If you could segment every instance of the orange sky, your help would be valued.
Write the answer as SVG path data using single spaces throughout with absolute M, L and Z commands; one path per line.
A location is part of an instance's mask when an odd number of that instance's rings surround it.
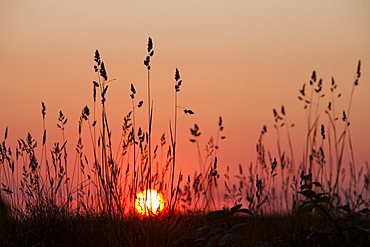
M 92 106 L 92 80 L 97 80 L 93 68 L 94 49 L 99 49 L 110 79 L 116 78 L 108 92 L 108 112 L 113 134 L 120 134 L 122 118 L 130 110 L 129 85 L 134 82 L 139 98 L 146 99 L 146 69 L 142 62 L 146 55 L 147 38 L 153 37 L 155 54 L 152 60 L 152 85 L 154 105 L 154 141 L 163 133 L 168 134 L 168 121 L 173 118 L 174 69 L 179 68 L 183 83 L 179 97 L 179 105 L 192 109 L 196 114 L 192 116 L 179 115 L 178 160 L 190 174 L 197 167 L 195 146 L 188 141 L 190 134 L 189 130 L 195 122 L 201 127 L 203 146 L 210 136 L 216 136 L 218 116 L 223 116 L 226 139 L 221 143 L 219 153 L 219 166 L 236 166 L 240 163 L 247 165 L 255 160 L 255 146 L 262 126 L 266 124 L 268 131 L 266 141 L 272 153 L 276 153 L 272 109 L 285 105 L 289 120 L 296 125 L 292 133 L 297 154 L 302 148 L 306 124 L 303 106 L 297 97 L 302 84 L 308 82 L 314 69 L 324 81 L 324 90 L 328 92 L 331 75 L 335 78 L 343 97 L 337 107 L 339 113 L 346 108 L 358 61 L 362 60 L 362 75 L 359 86 L 356 90 L 351 115 L 351 134 L 357 161 L 362 164 L 369 159 L 370 133 L 370 30 L 370 2 L 366 0 L 352 1 L 341 0 L 309 1 L 128 1 L 0 1 L 1 15 L 0 63 L 1 81 L 0 99 L 1 133 L 8 125 L 10 140 L 26 137 L 28 131 L 40 140 L 42 132 L 41 101 L 47 104 L 47 127 L 50 146 L 61 139 L 61 134 L 56 127 L 59 110 L 63 111 L 69 120 L 66 131 L 72 151 L 77 140 L 77 123 L 82 108 L 86 105 Z M 146 110 L 141 111 L 142 118 L 146 118 Z

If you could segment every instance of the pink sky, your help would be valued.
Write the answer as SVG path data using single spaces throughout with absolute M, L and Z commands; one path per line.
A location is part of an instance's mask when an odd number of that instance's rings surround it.
M 357 1 L 331 0 L 323 1 L 145 1 L 62 1 L 0 1 L 1 14 L 0 67 L 1 75 L 0 106 L 0 133 L 9 127 L 9 144 L 31 132 L 41 143 L 42 128 L 41 111 L 41 100 L 47 105 L 47 125 L 49 145 L 62 139 L 61 133 L 56 127 L 59 109 L 70 119 L 65 129 L 72 151 L 77 141 L 77 125 L 81 110 L 86 105 L 92 106 L 92 80 L 97 80 L 93 70 L 95 49 L 99 49 L 110 79 L 115 78 L 108 91 L 108 113 L 113 134 L 118 142 L 123 117 L 131 109 L 130 84 L 135 84 L 138 99 L 146 100 L 146 69 L 143 63 L 146 53 L 147 38 L 153 37 L 155 54 L 152 60 L 152 98 L 154 102 L 154 141 L 158 140 L 163 132 L 168 136 L 168 124 L 173 115 L 174 70 L 179 68 L 183 83 L 179 97 L 179 105 L 193 110 L 196 114 L 192 116 L 179 115 L 178 165 L 182 165 L 184 171 L 191 174 L 198 168 L 195 145 L 187 140 L 191 138 L 189 129 L 196 123 L 200 126 L 203 147 L 210 137 L 216 135 L 218 119 L 222 115 L 224 122 L 226 139 L 220 143 L 219 158 L 222 174 L 227 165 L 236 169 L 238 164 L 248 165 L 256 160 L 255 147 L 262 126 L 266 124 L 268 131 L 265 140 L 274 157 L 276 153 L 272 108 L 279 108 L 284 105 L 290 122 L 295 124 L 292 134 L 296 156 L 300 157 L 307 127 L 302 103 L 296 99 L 303 84 L 309 81 L 312 71 L 316 70 L 318 77 L 323 78 L 324 92 L 329 93 L 330 77 L 334 77 L 343 96 L 336 107 L 338 116 L 345 109 L 356 72 L 358 59 L 362 61 L 362 74 L 359 85 L 356 89 L 351 116 L 351 135 L 357 162 L 361 165 L 369 159 L 370 135 L 370 14 L 370 2 L 365 0 Z M 143 119 L 140 125 L 145 126 L 146 110 L 141 110 L 137 120 Z M 328 98 L 324 98 L 322 106 L 326 106 Z M 328 122 L 323 114 L 323 123 Z

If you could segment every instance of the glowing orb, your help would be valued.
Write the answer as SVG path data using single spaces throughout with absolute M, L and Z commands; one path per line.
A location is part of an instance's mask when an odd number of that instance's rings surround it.
M 138 212 L 143 215 L 157 214 L 163 210 L 164 208 L 164 202 L 163 195 L 155 190 L 151 189 L 149 190 L 144 190 L 144 191 L 137 194 L 137 197 L 135 201 L 135 207 Z

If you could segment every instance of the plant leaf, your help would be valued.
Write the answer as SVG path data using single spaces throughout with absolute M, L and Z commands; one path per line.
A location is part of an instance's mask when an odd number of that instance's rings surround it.
M 237 204 L 239 205 L 235 205 L 235 206 L 231 208 L 231 212 L 236 213 L 242 206 L 242 204 Z
M 210 227 L 211 226 L 206 226 L 199 228 L 195 231 L 196 237 L 197 239 L 203 237 L 204 237 L 209 233 Z
M 219 242 L 218 245 L 222 246 L 227 245 L 228 245 L 238 242 L 241 238 L 242 240 L 242 236 L 240 235 L 235 234 L 231 233 L 228 233 L 224 235 Z
M 246 223 L 238 223 L 240 224 L 233 225 L 230 229 L 229 231 L 228 229 L 228 233 L 231 233 L 236 229 L 242 226 L 246 225 Z
M 299 191 L 298 193 L 302 194 L 303 195 L 308 198 L 311 198 L 315 196 L 316 195 L 315 191 L 311 190 L 306 190 L 304 191 Z
M 233 214 L 231 213 L 233 212 L 226 210 L 219 210 L 215 211 L 212 211 L 207 214 L 206 217 L 209 220 L 214 220 L 223 219 L 228 217 Z
M 238 212 L 245 213 L 251 215 L 253 215 L 253 213 L 248 209 L 243 208 L 241 209 L 240 209 L 236 212 L 240 213 Z

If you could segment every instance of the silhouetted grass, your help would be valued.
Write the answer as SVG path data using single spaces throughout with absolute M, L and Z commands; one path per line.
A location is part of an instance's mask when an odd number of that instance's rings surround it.
M 152 138 L 153 101 L 151 97 L 150 59 L 154 56 L 153 41 L 149 37 L 147 48 L 148 53 L 144 61 L 147 71 L 147 102 L 135 100 L 136 90 L 133 83 L 129 86 L 132 109 L 123 119 L 121 136 L 118 146 L 114 148 L 106 105 L 109 83 L 107 70 L 97 49 L 94 58 L 97 80 L 93 82 L 93 111 L 87 105 L 82 109 L 78 124 L 78 136 L 73 163 L 68 151 L 71 144 L 65 138 L 64 131 L 69 120 L 60 110 L 57 126 L 62 133 L 62 142 L 53 142 L 51 149 L 48 141 L 45 121 L 47 113 L 46 103 L 41 102 L 43 134 L 40 148 L 30 133 L 23 139 L 19 139 L 16 148 L 7 146 L 8 128 L 6 128 L 3 141 L 0 146 L 0 243 L 4 246 L 241 246 L 364 246 L 370 245 L 369 196 L 369 182 L 370 170 L 368 164 L 359 167 L 355 162 L 350 134 L 350 113 L 355 90 L 358 86 L 361 73 L 361 62 L 358 65 L 347 109 L 338 117 L 336 110 L 336 102 L 341 95 L 333 78 L 330 87 L 330 99 L 323 115 L 320 107 L 325 96 L 323 92 L 324 82 L 313 72 L 309 83 L 303 85 L 298 97 L 306 113 L 307 129 L 301 163 L 297 163 L 289 130 L 295 126 L 289 122 L 285 105 L 278 110 L 273 109 L 274 127 L 277 133 L 277 156 L 265 148 L 264 143 L 268 129 L 263 125 L 256 147 L 256 161 L 247 166 L 239 165 L 236 176 L 228 166 L 224 181 L 219 178 L 217 153 L 220 141 L 224 140 L 222 120 L 220 116 L 216 138 L 211 137 L 205 147 L 205 154 L 200 144 L 201 128 L 196 124 L 190 129 L 191 141 L 196 145 L 199 167 L 192 177 L 176 172 L 176 159 L 178 123 L 178 110 L 191 115 L 195 112 L 178 104 L 178 96 L 182 83 L 179 70 L 175 68 L 174 105 L 174 118 L 169 127 L 170 141 L 168 145 L 166 134 L 162 135 L 157 146 Z M 149 212 L 148 216 L 141 216 L 134 210 L 136 194 L 146 189 L 156 189 L 168 198 L 165 210 L 157 214 Z M 346 149 L 351 156 L 348 184 L 344 180 L 343 159 Z M 146 104 L 149 119 L 140 127 L 136 120 L 136 113 Z M 225 190 L 223 201 L 219 196 Z M 284 141 L 289 149 L 284 151 Z

